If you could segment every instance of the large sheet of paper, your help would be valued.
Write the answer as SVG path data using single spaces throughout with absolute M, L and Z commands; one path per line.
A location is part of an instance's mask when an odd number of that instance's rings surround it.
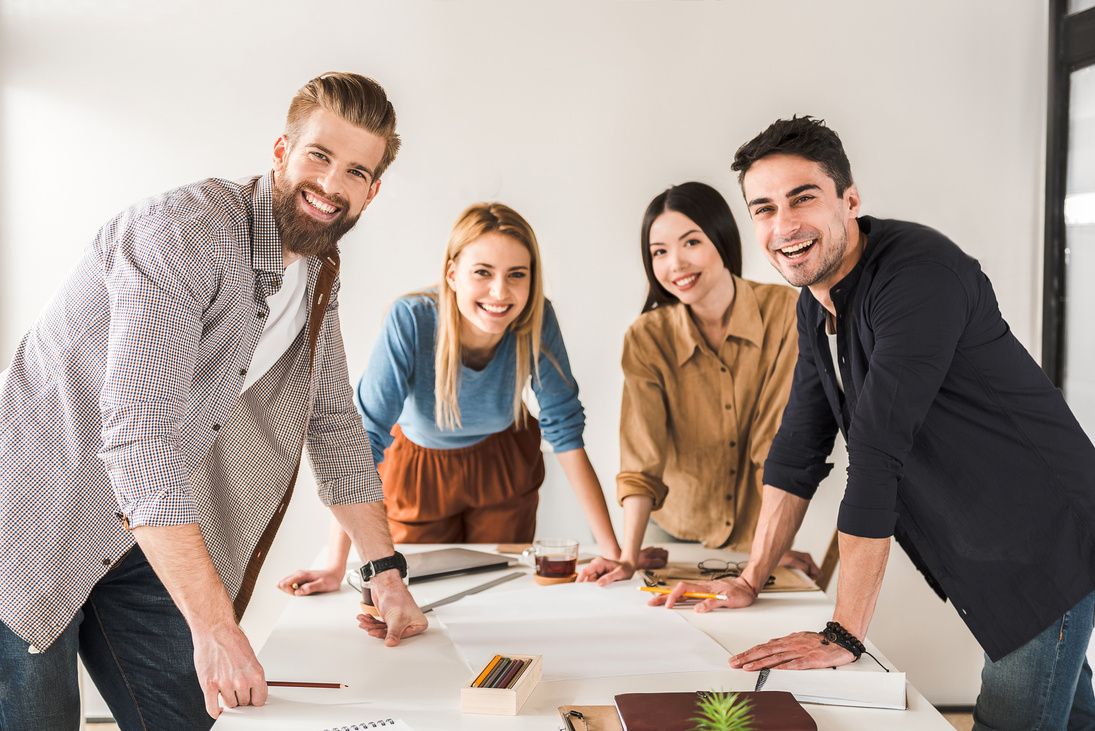
M 482 667 L 497 654 L 538 654 L 543 656 L 543 681 L 601 677 L 722 670 L 728 670 L 729 652 L 674 611 L 646 605 L 650 595 L 637 591 L 638 582 L 619 582 L 603 588 L 590 583 L 545 586 L 509 591 L 493 591 L 468 597 L 434 610 L 471 669 Z
M 866 654 L 856 663 L 838 667 L 807 670 L 770 670 L 767 678 L 763 685 L 763 690 L 778 690 L 791 692 L 801 703 L 809 703 L 904 710 L 907 706 L 906 675 L 891 667 L 888 673 Z

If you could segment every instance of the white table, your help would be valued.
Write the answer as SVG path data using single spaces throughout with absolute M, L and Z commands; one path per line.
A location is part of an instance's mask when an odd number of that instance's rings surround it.
M 614 694 L 626 692 L 720 690 L 752 690 L 757 674 L 728 668 L 724 671 L 641 675 L 540 683 L 517 716 L 464 715 L 460 710 L 460 689 L 473 675 L 447 634 L 430 611 L 428 630 L 389 649 L 356 626 L 359 595 L 344 584 L 338 593 L 292 599 L 259 655 L 268 679 L 346 683 L 349 687 L 342 690 L 271 688 L 267 705 L 226 710 L 214 726 L 214 731 L 306 731 L 382 718 L 401 718 L 417 731 L 559 729 L 557 706 L 611 704 Z M 697 614 L 690 609 L 675 610 L 730 651 L 736 652 L 793 631 L 818 629 L 831 618 L 832 605 L 822 592 L 763 594 L 751 608 Z M 950 725 L 912 686 L 908 687 L 908 710 L 899 711 L 804 704 L 820 730 L 954 731 Z M 422 605 L 501 576 L 511 569 L 411 584 L 412 595 Z M 674 544 L 669 547 L 672 561 L 689 561 L 728 554 L 690 544 Z M 526 575 L 488 590 L 497 593 L 535 585 L 529 568 Z M 406 553 L 439 547 L 418 545 L 399 547 Z M 620 642 L 641 642 L 641 638 L 620 637 Z M 489 551 L 494 546 L 471 546 Z

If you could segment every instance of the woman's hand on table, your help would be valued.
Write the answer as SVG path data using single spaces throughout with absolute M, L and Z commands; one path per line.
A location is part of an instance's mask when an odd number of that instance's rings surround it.
M 614 560 L 602 556 L 594 559 L 579 571 L 577 581 L 582 582 L 596 581 L 599 586 L 605 586 L 615 581 L 631 579 L 637 569 L 652 569 L 665 567 L 669 553 L 666 549 L 657 547 L 648 547 L 641 550 L 636 566 L 625 560 Z
M 756 596 L 748 585 L 741 578 L 730 581 L 679 582 L 669 594 L 657 594 L 647 603 L 651 606 L 664 605 L 668 608 L 673 608 L 678 601 L 692 601 L 693 597 L 683 597 L 684 592 L 711 594 L 726 596 L 726 600 L 718 599 L 704 599 L 695 605 L 694 610 L 699 613 L 706 613 L 718 608 L 737 608 L 749 606 L 756 600 Z
M 278 582 L 277 587 L 289 595 L 300 596 L 335 591 L 339 589 L 345 572 L 341 572 L 325 569 L 323 570 L 299 570 L 287 576 Z
M 781 558 L 778 564 L 780 566 L 800 570 L 804 573 L 812 580 L 816 581 L 821 575 L 820 569 L 813 560 L 812 556 L 808 553 L 791 550 L 785 553 Z
M 635 567 L 627 561 L 617 561 L 600 556 L 595 558 L 579 570 L 577 580 L 579 582 L 587 582 L 596 581 L 599 586 L 605 586 L 615 581 L 631 579 L 635 571 Z
M 791 669 L 793 670 L 832 667 L 848 664 L 855 661 L 855 656 L 848 650 L 838 644 L 825 642 L 821 634 L 814 632 L 798 632 L 754 647 L 739 654 L 731 656 L 729 663 L 732 667 L 752 671 L 770 668 Z

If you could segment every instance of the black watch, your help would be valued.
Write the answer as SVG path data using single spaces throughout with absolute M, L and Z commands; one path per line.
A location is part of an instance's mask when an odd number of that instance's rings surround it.
M 359 569 L 360 575 L 363 583 L 367 582 L 376 575 L 382 572 L 394 569 L 398 569 L 402 579 L 407 579 L 408 570 L 406 558 L 400 552 L 395 552 L 390 556 L 367 562 Z

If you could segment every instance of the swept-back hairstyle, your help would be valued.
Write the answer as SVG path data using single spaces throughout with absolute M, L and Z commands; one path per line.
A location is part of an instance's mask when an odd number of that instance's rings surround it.
M 296 142 L 304 126 L 314 110 L 321 108 L 385 140 L 385 151 L 378 168 L 374 173 L 374 179 L 378 179 L 395 158 L 401 146 L 401 140 L 396 131 L 396 114 L 382 87 L 374 80 L 357 74 L 333 72 L 314 78 L 298 90 L 289 107 L 284 134 L 291 147 Z
M 446 280 L 449 263 L 457 261 L 466 247 L 488 233 L 499 233 L 523 245 L 530 254 L 529 297 L 523 310 L 509 327 L 516 340 L 516 381 L 513 402 L 515 422 L 523 428 L 526 422 L 526 411 L 523 404 L 523 390 L 533 368 L 538 380 L 544 303 L 540 256 L 536 237 L 529 223 L 513 209 L 501 203 L 478 203 L 467 208 L 456 221 L 450 235 L 440 282 L 438 286 L 438 323 L 435 356 L 435 421 L 440 429 L 455 429 L 461 426 L 458 399 L 462 361 L 460 334 L 461 315 L 458 308 L 455 293 Z
M 644 213 L 641 234 L 641 255 L 649 287 L 648 293 L 642 312 L 647 312 L 661 306 L 678 302 L 677 298 L 664 289 L 655 277 L 650 249 L 650 229 L 655 220 L 666 211 L 673 211 L 686 216 L 694 222 L 714 245 L 720 256 L 725 267 L 733 274 L 740 277 L 742 273 L 742 254 L 741 239 L 734 217 L 724 197 L 714 187 L 698 182 L 687 182 L 668 189 L 653 199 Z
M 738 181 L 742 186 L 745 174 L 756 161 L 773 154 L 795 155 L 818 164 L 834 182 L 838 197 L 843 197 L 844 192 L 854 183 L 849 161 L 838 135 L 825 125 L 824 120 L 807 116 L 801 117 L 795 116 L 788 120 L 778 120 L 753 139 L 741 146 L 736 152 L 730 169 L 739 172 Z

